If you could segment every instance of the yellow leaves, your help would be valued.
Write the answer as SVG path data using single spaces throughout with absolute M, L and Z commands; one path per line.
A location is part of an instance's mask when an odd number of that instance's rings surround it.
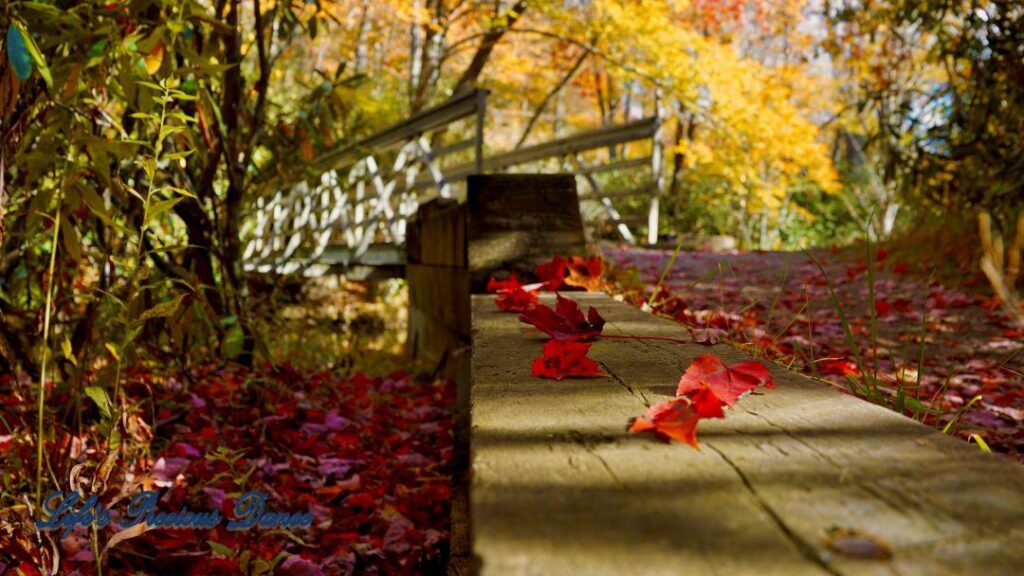
M 691 169 L 700 164 L 710 164 L 714 159 L 714 153 L 711 148 L 706 142 L 699 140 L 684 140 L 671 151 L 682 156 L 686 167 Z
M 700 126 L 695 140 L 685 146 L 694 155 L 686 159 L 689 167 L 725 183 L 731 194 L 745 198 L 744 203 L 749 213 L 776 212 L 782 205 L 790 188 L 802 179 L 810 180 L 826 191 L 837 191 L 838 180 L 826 148 L 819 140 L 819 130 L 794 103 L 791 93 L 797 88 L 821 85 L 794 68 L 773 69 L 738 56 L 731 47 L 708 41 L 700 44 L 694 64 L 695 79 L 706 91 L 704 107 L 715 122 Z M 713 155 L 700 153 L 709 149 L 716 151 Z
M 537 106 L 560 81 L 586 47 L 594 50 L 530 134 L 538 140 L 594 127 L 603 119 L 617 122 L 651 113 L 655 86 L 670 111 L 675 105 L 696 117 L 696 129 L 675 149 L 684 157 L 687 181 L 721 192 L 725 200 L 752 212 L 776 211 L 788 203 L 790 190 L 808 183 L 824 191 L 838 191 L 838 179 L 814 121 L 836 115 L 833 79 L 813 72 L 814 59 L 800 57 L 812 51 L 817 31 L 802 25 L 809 0 L 779 0 L 767 3 L 748 18 L 727 17 L 729 30 L 708 31 L 706 10 L 732 10 L 741 0 L 713 1 L 677 0 L 532 0 L 512 31 L 503 37 L 488 60 L 481 84 L 490 89 L 488 145 L 498 149 L 513 145 Z M 353 94 L 338 93 L 368 126 L 378 126 L 404 115 L 400 100 L 379 97 L 404 85 L 412 65 L 406 33 L 412 23 L 436 30 L 435 21 L 442 23 L 449 52 L 444 53 L 437 97 L 465 70 L 478 47 L 480 35 L 506 15 L 485 3 L 458 13 L 439 16 L 424 3 L 380 0 L 366 10 L 373 24 L 365 38 L 359 26 L 365 13 L 361 8 L 344 13 L 345 30 L 331 41 L 352 52 L 361 42 L 368 51 L 369 61 L 382 63 L 369 75 L 373 88 L 362 87 Z M 781 39 L 793 58 L 778 58 Z M 752 41 L 751 53 L 771 64 L 742 55 Z
M 164 55 L 164 47 L 162 42 L 157 42 L 151 51 L 144 56 L 145 67 L 148 74 L 153 76 L 159 70 L 162 64 Z
M 104 346 L 115 360 L 116 362 L 121 363 L 121 356 L 116 345 L 112 343 L 108 342 L 104 344 Z

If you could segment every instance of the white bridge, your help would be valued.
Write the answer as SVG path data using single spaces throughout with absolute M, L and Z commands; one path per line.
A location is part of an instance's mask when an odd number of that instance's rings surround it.
M 464 198 L 465 178 L 471 174 L 517 171 L 572 173 L 587 183 L 580 202 L 596 202 L 600 210 L 590 210 L 628 242 L 635 243 L 635 227 L 645 226 L 649 244 L 657 240 L 663 154 L 658 115 L 629 123 L 614 125 L 514 150 L 485 155 L 484 127 L 488 91 L 477 90 L 464 93 L 354 144 L 333 150 L 313 162 L 324 170 L 318 178 L 289 184 L 271 197 L 259 199 L 243 225 L 245 270 L 267 273 L 318 275 L 328 271 L 363 266 L 402 266 L 406 222 L 422 202 L 437 197 Z M 628 218 L 621 214 L 629 212 L 639 216 Z

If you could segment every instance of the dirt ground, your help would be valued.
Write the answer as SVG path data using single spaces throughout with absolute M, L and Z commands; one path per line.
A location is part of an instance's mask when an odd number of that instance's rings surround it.
M 881 250 L 873 253 L 870 275 L 864 252 L 818 250 L 811 253 L 828 275 L 857 344 L 860 362 L 848 346 L 840 315 L 825 277 L 807 254 L 779 252 L 680 252 L 665 277 L 659 297 L 639 286 L 656 286 L 671 258 L 673 251 L 610 247 L 604 252 L 627 296 L 632 284 L 634 299 L 693 328 L 696 339 L 722 339 L 806 373 L 845 386 L 863 372 L 877 375 L 880 392 L 893 401 L 899 391 L 938 412 L 931 416 L 918 409 L 916 417 L 941 428 L 953 421 L 950 432 L 975 442 L 978 436 L 994 450 L 1024 461 L 1024 331 L 1014 326 L 981 284 L 950 287 Z M 913 417 L 915 402 L 908 402 L 904 411 Z M 877 315 L 872 329 L 871 308 Z

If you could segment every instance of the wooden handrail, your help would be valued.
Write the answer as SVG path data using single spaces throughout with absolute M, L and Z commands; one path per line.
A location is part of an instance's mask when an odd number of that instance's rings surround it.
M 369 151 L 387 150 L 414 136 L 432 131 L 456 121 L 477 114 L 483 100 L 490 92 L 483 89 L 474 89 L 455 96 L 443 103 L 412 116 L 407 119 L 384 130 L 362 139 L 353 144 L 337 148 L 322 155 L 312 162 L 317 165 L 328 165 L 332 168 L 341 168 L 357 160 Z

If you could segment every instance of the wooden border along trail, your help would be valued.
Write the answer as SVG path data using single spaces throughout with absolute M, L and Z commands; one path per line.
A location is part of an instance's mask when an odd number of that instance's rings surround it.
M 471 475 L 470 498 L 473 541 L 481 575 L 635 575 L 970 574 L 1024 574 L 1024 468 L 836 389 L 771 366 L 778 388 L 743 398 L 725 419 L 701 421 L 699 435 L 702 451 L 625 432 L 629 419 L 673 395 L 681 373 L 696 356 L 710 351 L 729 363 L 748 358 L 732 348 L 649 340 L 612 339 L 596 341 L 590 352 L 611 378 L 556 381 L 531 378 L 530 362 L 539 355 L 545 336 L 494 307 L 493 296 L 473 296 Z M 595 305 L 608 322 L 605 334 L 689 338 L 684 328 L 598 294 L 569 293 L 584 306 Z M 829 532 L 837 528 L 868 536 L 893 551 L 891 560 L 869 560 L 837 553 L 828 546 Z

